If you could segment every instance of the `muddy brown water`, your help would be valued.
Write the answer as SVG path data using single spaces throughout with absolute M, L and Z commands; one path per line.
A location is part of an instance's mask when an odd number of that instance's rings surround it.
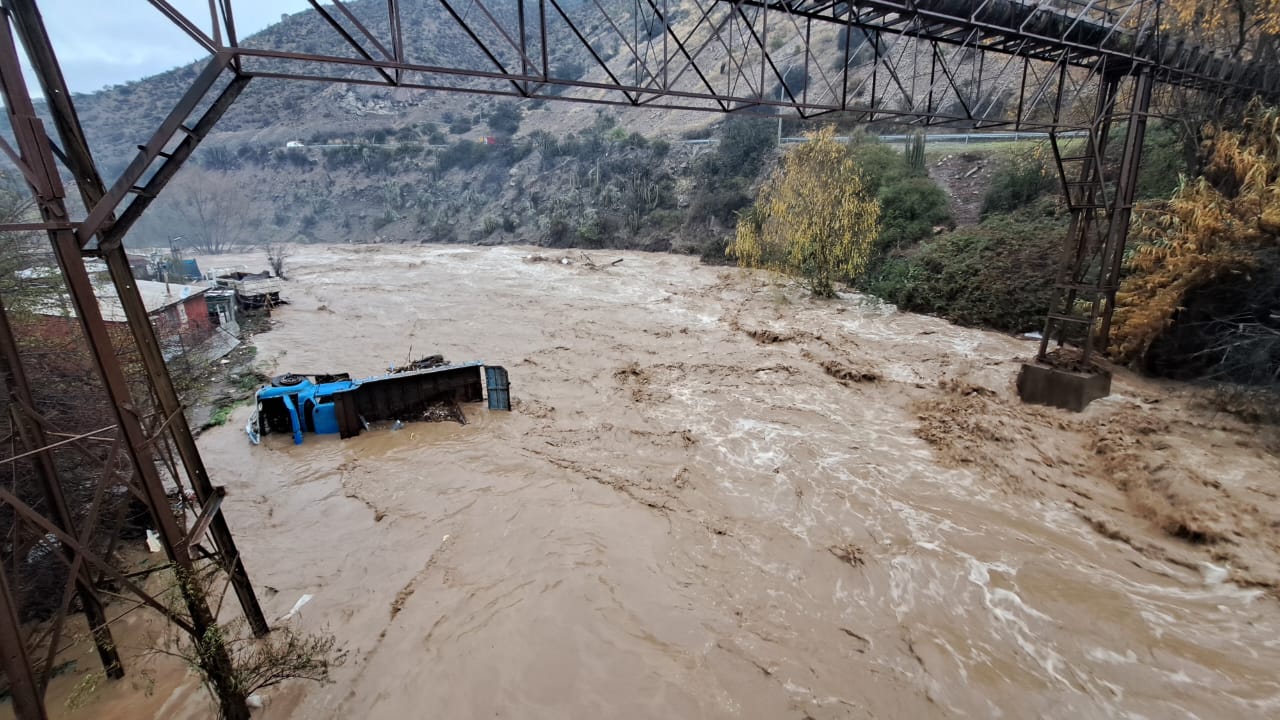
M 248 410 L 200 438 L 206 462 L 229 493 L 225 508 L 269 616 L 280 617 L 305 593 L 315 596 L 292 622 L 308 631 L 332 631 L 351 654 L 330 685 L 291 684 L 267 691 L 264 718 L 569 718 L 1280 717 L 1280 610 L 1273 584 L 1280 466 L 1253 431 L 1198 410 L 1177 391 L 1121 376 L 1114 395 L 1079 415 L 1021 408 L 1010 396 L 1018 360 L 1035 351 L 1031 342 L 896 311 L 855 295 L 818 303 L 764 275 L 706 267 L 685 256 L 593 253 L 595 260 L 626 259 L 604 270 L 589 270 L 579 254 L 530 249 L 404 246 L 300 248 L 274 329 L 255 337 L 263 365 L 276 371 L 377 373 L 416 354 L 506 365 L 517 407 L 509 415 L 467 406 L 468 425 L 419 423 L 349 439 L 309 435 L 300 447 L 277 435 L 252 448 L 241 431 Z M 1208 506 L 1225 536 L 1207 545 L 1176 537 L 1098 461 L 1094 428 L 1120 417 L 1161 419 L 1127 446 L 1149 474 L 1169 464 L 1217 483 Z M 205 717 L 211 711 L 191 679 L 170 670 L 146 702 L 111 690 L 77 717 Z

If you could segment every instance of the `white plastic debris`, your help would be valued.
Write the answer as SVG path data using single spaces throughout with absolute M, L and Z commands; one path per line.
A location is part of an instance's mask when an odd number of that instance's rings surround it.
M 281 621 L 289 620 L 304 606 L 315 597 L 311 594 L 303 594 L 291 609 L 291 610 L 279 619 Z
M 1212 564 L 1208 562 L 1201 562 L 1201 569 L 1204 581 L 1206 585 L 1220 585 L 1227 579 L 1229 572 L 1229 568 Z
M 263 698 L 258 694 L 251 694 L 246 699 L 246 705 L 252 709 L 259 709 L 263 708 L 264 704 Z
M 391 430 L 396 431 L 401 429 L 405 426 L 400 420 L 396 419 L 391 426 Z
M 161 552 L 162 547 L 158 533 L 150 529 L 146 529 L 146 543 L 150 552 L 155 553 Z
M 1042 339 L 1042 334 L 1039 332 L 1032 331 L 1034 332 L 1027 332 L 1023 334 L 1023 337 L 1027 339 L 1038 340 Z

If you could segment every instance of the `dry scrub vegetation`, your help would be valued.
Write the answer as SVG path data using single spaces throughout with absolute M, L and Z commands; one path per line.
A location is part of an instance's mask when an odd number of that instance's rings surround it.
M 1174 377 L 1200 377 L 1274 388 L 1280 383 L 1280 317 L 1275 310 L 1280 294 L 1277 254 L 1280 250 L 1280 111 L 1254 105 L 1236 130 L 1206 126 L 1202 149 L 1205 159 L 1202 176 L 1184 182 L 1169 200 L 1146 204 L 1140 209 L 1134 229 L 1137 242 L 1128 263 L 1128 274 L 1120 287 L 1111 351 L 1119 361 Z

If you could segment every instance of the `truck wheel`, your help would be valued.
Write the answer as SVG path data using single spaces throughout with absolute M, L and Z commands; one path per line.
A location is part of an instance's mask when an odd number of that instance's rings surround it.
M 306 380 L 305 376 L 291 373 L 288 373 L 272 377 L 270 382 L 272 387 L 286 387 L 298 385 Z

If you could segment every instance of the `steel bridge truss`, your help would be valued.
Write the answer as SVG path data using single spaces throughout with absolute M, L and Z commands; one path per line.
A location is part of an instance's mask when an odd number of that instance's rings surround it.
M 145 0 L 210 55 L 180 100 L 109 187 L 98 170 L 34 0 L 0 0 L 0 86 L 14 142 L 0 138 L 0 149 L 32 189 L 39 220 L 0 225 L 0 232 L 46 232 L 93 365 L 114 411 L 114 424 L 87 435 L 68 433 L 40 413 L 19 343 L 0 304 L 0 371 L 4 376 L 15 452 L 2 462 L 27 464 L 40 489 L 37 506 L 0 486 L 0 514 L 13 520 L 4 544 L 16 559 L 42 547 L 56 552 L 65 569 L 54 618 L 34 629 L 23 624 L 7 567 L 0 566 L 0 658 L 19 719 L 45 718 L 43 698 L 71 609 L 78 604 L 109 676 L 124 672 L 110 634 L 106 595 L 157 610 L 189 632 L 202 635 L 216 616 L 203 597 L 187 592 L 178 612 L 144 589 L 139 579 L 117 570 L 118 504 L 107 500 L 124 493 L 148 508 L 165 552 L 164 569 L 191 578 L 211 568 L 223 572 L 255 634 L 269 630 L 221 508 L 224 492 L 210 482 L 124 253 L 123 238 L 253 79 L 317 81 L 661 108 L 838 118 L 972 129 L 1048 130 L 1071 219 L 1040 354 L 1044 358 L 1051 340 L 1081 342 L 1086 362 L 1097 338 L 1108 335 L 1147 118 L 1177 112 L 1175 92 L 1190 91 L 1214 103 L 1280 97 L 1280 73 L 1225 58 L 1163 34 L 1159 0 L 1104 1 L 926 0 L 839 2 L 824 0 L 448 0 L 310 3 L 341 43 L 341 54 L 308 53 L 269 47 L 264 35 L 240 41 L 232 0 L 208 0 L 208 14 L 185 15 L 168 0 Z M 127 318 L 130 336 L 123 344 L 108 334 L 84 261 L 87 256 L 104 261 Z M 72 512 L 66 498 L 66 454 L 99 471 L 87 512 Z M 39 84 L 54 131 L 47 132 L 22 73 L 19 43 Z M 134 394 L 117 354 L 121 349 L 136 353 L 146 381 L 145 390 Z M 428 43 L 405 31 L 424 4 L 438 7 Z M 1124 127 L 1121 161 L 1108 162 L 1107 148 L 1117 128 Z M 63 177 L 74 183 L 83 212 L 72 211 Z M 1087 130 L 1085 141 L 1062 142 L 1063 130 Z
M 308 53 L 270 47 L 268 41 L 238 42 L 229 1 L 225 0 L 201 23 L 178 12 L 165 0 L 148 0 L 212 55 L 230 51 L 237 72 L 257 77 L 322 80 L 378 86 L 454 91 L 719 112 L 794 112 L 804 119 L 839 113 L 866 121 L 884 120 L 970 128 L 1001 127 L 1035 130 L 1090 127 L 1101 72 L 1132 75 L 1139 67 L 1154 67 L 1159 82 L 1225 95 L 1280 91 L 1280 80 L 1253 66 L 1209 53 L 1162 34 L 1159 0 L 1022 2 L 1016 0 L 861 2 L 809 0 L 430 0 L 451 20 L 433 27 L 429 43 L 407 41 L 404 30 L 412 3 L 389 0 L 383 4 L 310 1 L 316 13 L 344 40 L 342 54 Z

